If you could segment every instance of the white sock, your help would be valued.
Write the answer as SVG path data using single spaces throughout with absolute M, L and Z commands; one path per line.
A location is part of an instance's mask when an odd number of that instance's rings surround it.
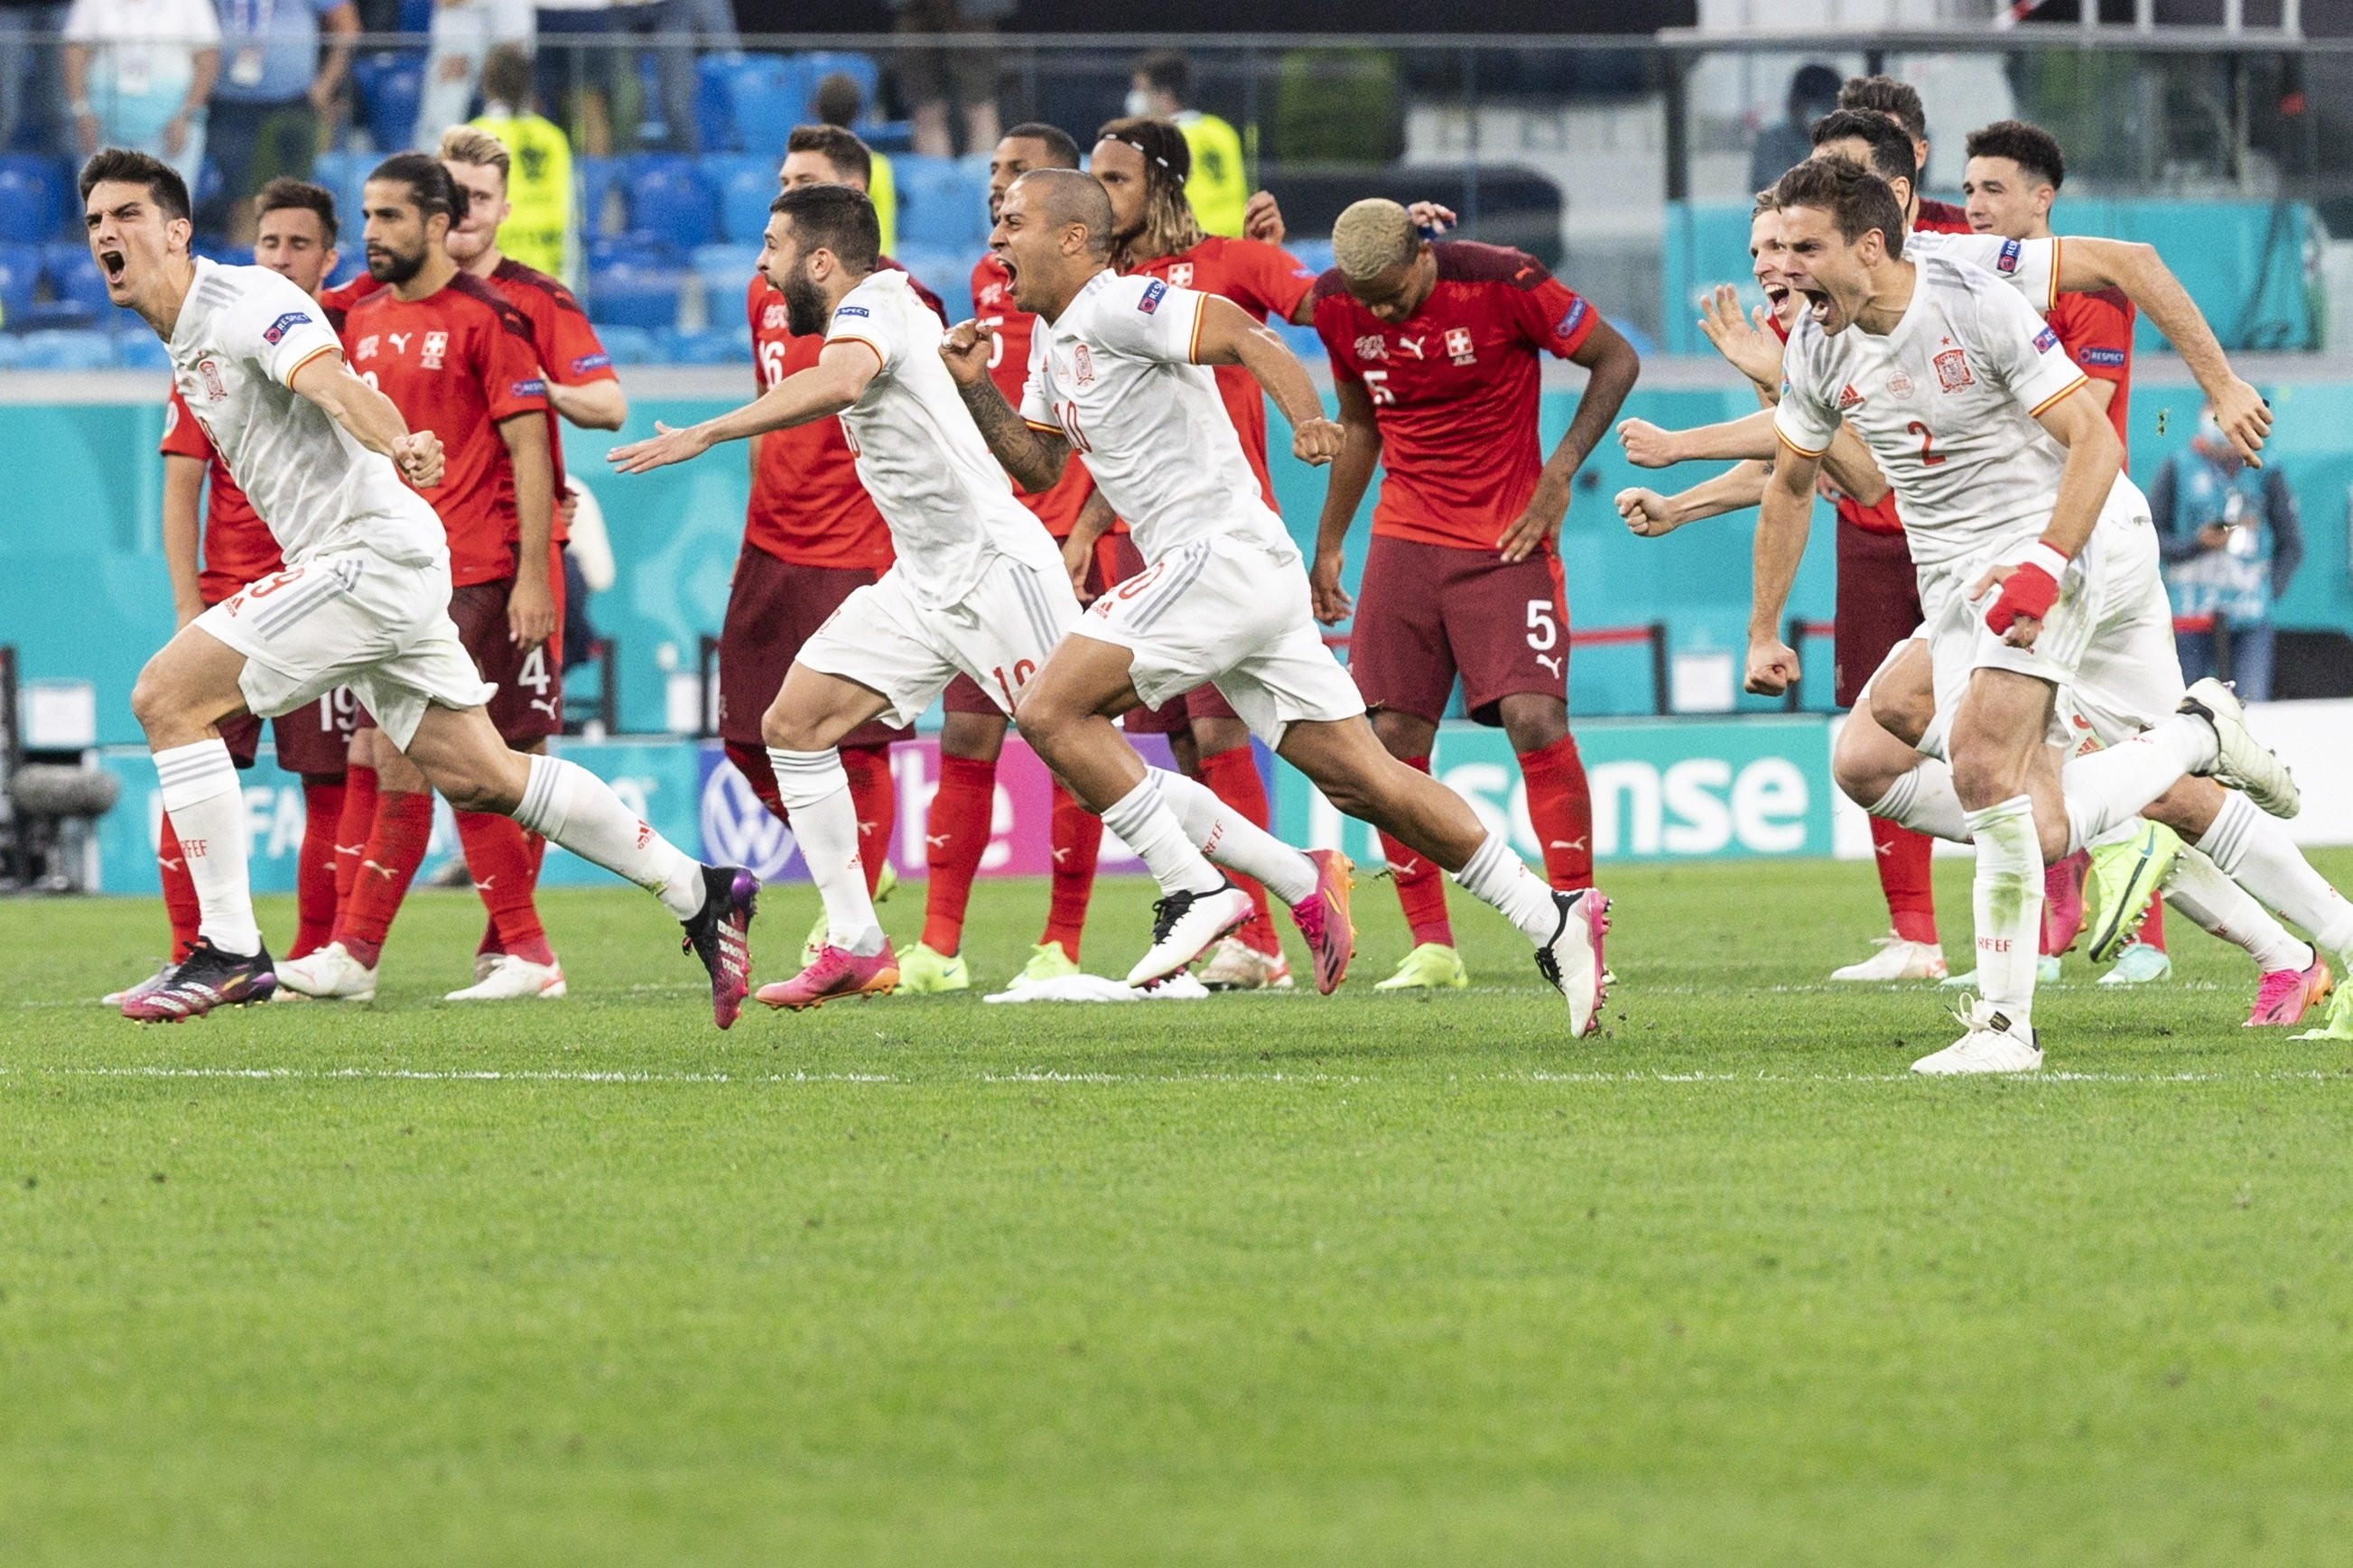
M 575 763 L 547 755 L 532 755 L 523 797 L 512 815 L 518 823 L 598 866 L 654 892 L 674 918 L 691 920 L 706 899 L 701 867 L 644 823 L 605 782 Z
M 259 952 L 262 942 L 251 903 L 243 790 L 225 742 L 216 737 L 153 753 L 163 805 L 171 818 L 200 908 L 199 934 L 226 954 L 243 957 Z
M 1305 855 L 1258 826 L 1201 784 L 1184 775 L 1155 769 L 1149 775 L 1159 789 L 1163 804 L 1176 817 L 1190 841 L 1214 863 L 1256 879 L 1286 905 L 1294 905 L 1312 895 L 1317 884 L 1316 868 Z
M 2021 1028 L 2031 1024 L 2042 907 L 2044 864 L 2031 797 L 2022 795 L 1968 815 L 1967 821 L 1978 852 L 1973 893 L 1979 994 L 1984 1002 Z
M 2196 847 L 2183 848 L 2164 893 L 2168 902 L 2210 933 L 2245 950 L 2263 972 L 2307 969 L 2313 962 L 2313 950 L 2285 930 L 2268 910 Z
M 1533 943 L 1549 942 L 1559 926 L 1558 910 L 1548 884 L 1530 871 L 1500 834 L 1490 834 L 1454 879 L 1465 890 L 1493 907 L 1513 922 Z
M 2242 793 L 2226 790 L 2223 806 L 2197 846 L 2229 877 L 2288 921 L 2303 929 L 2322 951 L 2342 961 L 2353 951 L 2353 907 L 2307 863 L 2281 822 L 2263 814 Z
M 1143 859 L 1165 893 L 1210 893 L 1226 884 L 1226 878 L 1207 860 L 1175 812 L 1171 810 L 1153 771 L 1148 769 L 1142 783 L 1103 813 L 1103 823 Z
M 2213 763 L 2217 749 L 2213 729 L 2195 715 L 2180 714 L 2119 743 L 2067 761 L 2060 776 L 2071 830 L 2070 853 L 2093 843 L 2116 826 L 2135 816 L 2185 774 Z
M 838 749 L 799 752 L 769 747 L 767 752 L 793 833 L 822 899 L 828 924 L 828 944 L 861 957 L 881 953 L 885 940 L 870 897 L 859 842 L 856 810 Z
M 1894 822 L 1908 829 L 1949 841 L 1965 843 L 1969 840 L 1965 811 L 1953 786 L 1951 765 L 1941 758 L 1928 757 L 1898 778 L 1880 802 L 1869 807 L 1870 815 Z

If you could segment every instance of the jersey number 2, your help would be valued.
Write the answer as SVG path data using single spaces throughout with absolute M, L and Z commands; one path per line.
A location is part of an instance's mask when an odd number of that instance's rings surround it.
M 1919 437 L 1921 442 L 1920 460 L 1924 467 L 1941 466 L 1947 459 L 1946 455 L 1936 451 L 1933 446 L 1934 435 L 1921 421 L 1914 420 L 1907 423 L 1906 431 Z

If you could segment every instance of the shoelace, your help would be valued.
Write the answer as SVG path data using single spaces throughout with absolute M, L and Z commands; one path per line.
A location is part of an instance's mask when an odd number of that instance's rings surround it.
M 1154 914 L 1153 939 L 1155 946 L 1166 941 L 1176 922 L 1188 910 L 1196 895 L 1187 892 L 1166 896 L 1156 900 L 1153 907 Z

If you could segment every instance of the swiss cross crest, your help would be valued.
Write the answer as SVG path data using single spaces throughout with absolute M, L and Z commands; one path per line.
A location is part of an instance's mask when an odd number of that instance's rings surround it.
M 762 328 L 765 331 L 776 331 L 786 329 L 788 314 L 786 307 L 782 302 L 771 302 L 765 308 L 762 318 Z
M 424 335 L 420 361 L 421 367 L 427 369 L 443 369 L 443 362 L 448 347 L 448 334 L 442 331 L 429 331 Z
M 1842 413 L 1859 405 L 1863 400 L 1863 396 L 1850 384 L 1843 385 L 1838 396 L 1837 405 L 1838 410 Z
M 364 336 L 359 341 L 354 352 L 354 358 L 360 360 L 373 359 L 377 353 L 380 342 L 379 335 L 372 333 Z
M 1356 338 L 1354 347 L 1356 357 L 1365 361 L 1385 361 L 1388 357 L 1388 345 L 1385 338 L 1377 334 L 1367 334 Z
M 1933 362 L 1942 391 L 1949 393 L 1972 384 L 1973 377 L 1964 352 L 1957 347 L 1940 353 L 1934 356 Z
M 1082 386 L 1091 384 L 1094 378 L 1090 351 L 1085 343 L 1081 342 L 1073 345 L 1074 383 Z
M 1475 350 L 1472 332 L 1466 327 L 1449 328 L 1444 333 L 1444 346 L 1453 363 L 1460 365 L 1469 364 L 1475 362 Z
M 210 357 L 198 362 L 197 371 L 203 382 L 207 398 L 215 403 L 226 400 L 227 394 L 216 363 Z
M 1005 292 L 1003 284 L 992 283 L 983 289 L 980 298 L 980 302 L 984 309 L 993 309 L 1003 300 Z
M 1166 275 L 1169 284 L 1178 288 L 1188 288 L 1192 286 L 1195 269 L 1193 263 L 1180 262 L 1171 266 Z

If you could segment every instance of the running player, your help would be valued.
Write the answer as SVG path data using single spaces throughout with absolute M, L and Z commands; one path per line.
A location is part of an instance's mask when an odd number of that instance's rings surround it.
M 178 626 L 183 628 L 213 605 L 284 568 L 278 543 L 220 460 L 175 388 L 169 396 L 161 450 L 165 464 L 163 536 Z M 288 957 L 301 957 L 331 941 L 335 911 L 335 836 L 343 807 L 353 705 L 348 690 L 338 689 L 273 721 L 278 764 L 301 777 L 306 815 L 297 876 L 298 931 Z M 257 196 L 256 264 L 280 274 L 313 298 L 339 261 L 333 196 L 318 185 L 284 178 L 271 181 Z M 157 854 L 164 900 L 173 931 L 172 955 L 153 980 L 103 999 L 115 1007 L 142 988 L 161 984 L 194 947 L 199 919 L 195 889 L 167 813 L 160 824 Z M 262 722 L 248 714 L 221 724 L 221 733 L 238 769 L 250 768 L 257 752 Z M 201 502 L 202 565 L 197 562 Z
M 1925 184 L 1929 168 L 1930 147 L 1923 101 L 1916 89 L 1907 83 L 1883 75 L 1851 78 L 1842 85 L 1838 100 L 1839 110 L 1863 110 L 1880 114 L 1899 127 L 1911 143 L 1912 163 L 1917 172 L 1916 184 Z M 1964 208 L 1942 201 L 1920 199 L 1910 215 L 1915 232 L 1968 233 L 1971 227 Z
M 2001 279 L 1930 251 L 1919 263 L 1902 259 L 1902 209 L 1885 181 L 1841 157 L 1801 163 L 1777 186 L 1790 286 L 1809 301 L 1789 344 L 1776 429 L 1787 449 L 1767 488 L 1758 526 L 1748 686 L 1769 695 L 1796 679 L 1797 656 L 1778 640 L 1779 618 L 1803 544 L 1819 458 L 1843 419 L 1862 437 L 1898 491 L 1926 603 L 1940 722 L 1947 722 L 1954 786 L 1978 851 L 1975 893 L 1981 994 L 1961 1041 L 1914 1065 L 1926 1074 L 2033 1070 L 2042 1058 L 2031 1021 L 2043 864 L 2130 818 L 2187 773 L 2211 773 L 2243 786 L 2185 826 L 2217 841 L 2280 842 L 2249 802 L 2284 816 L 2297 807 L 2294 781 L 2246 731 L 2235 700 L 2216 682 L 2184 697 L 2144 502 L 2121 470 L 2121 446 L 2052 333 Z M 2054 777 L 2045 746 L 2055 689 L 2065 686 L 2081 712 L 2124 743 L 2074 760 Z
M 745 993 L 756 882 L 740 868 L 699 867 L 629 812 L 609 787 L 574 763 L 508 752 L 480 706 L 489 694 L 448 618 L 448 543 L 434 510 L 401 481 L 438 485 L 445 456 L 431 431 L 410 431 L 389 399 L 349 370 L 319 304 L 279 274 L 191 258 L 187 188 L 168 166 L 142 153 L 108 148 L 85 163 L 79 177 L 89 246 L 117 306 L 138 312 L 169 346 L 177 390 L 280 545 L 288 567 L 208 609 L 147 663 L 133 691 L 133 709 L 154 754 L 164 803 L 188 858 L 200 908 L 199 941 L 166 984 L 122 1007 L 133 1019 L 173 1020 L 269 996 L 277 984 L 250 904 L 242 791 L 217 724 L 240 713 L 283 714 L 345 683 L 454 806 L 507 811 L 579 855 L 652 890 L 685 926 L 686 943 L 712 976 L 714 1021 L 732 1026 Z
M 1261 833 L 1225 835 L 1193 819 L 1193 800 L 1215 797 L 1145 768 L 1110 723 L 1115 715 L 1213 680 L 1250 724 L 1339 805 L 1437 860 L 1515 923 L 1535 946 L 1539 969 L 1567 1002 L 1573 1035 L 1598 1026 L 1605 903 L 1596 892 L 1556 892 L 1530 872 L 1452 791 L 1389 757 L 1365 721 L 1361 699 L 1316 632 L 1299 553 L 1261 492 L 1206 365 L 1241 363 L 1274 398 L 1293 429 L 1293 454 L 1311 464 L 1330 461 L 1345 437 L 1324 413 L 1304 369 L 1273 334 L 1225 299 L 1110 268 L 1112 206 L 1100 183 L 1061 170 L 1033 170 L 1008 189 L 991 243 L 1007 262 L 1018 304 L 1039 317 L 1021 411 L 1014 411 L 987 374 L 990 332 L 970 321 L 955 328 L 941 352 L 997 459 L 1029 489 L 1050 485 L 1075 449 L 1152 565 L 1092 608 L 1057 647 L 1022 700 L 1024 732 L 1053 768 L 1144 859 L 1162 889 L 1151 948 L 1128 977 L 1140 984 L 1172 974 L 1252 913 L 1251 901 L 1202 858 L 1208 844 L 1291 904 L 1316 956 L 1319 991 L 1338 985 L 1351 949 L 1345 859 L 1301 855 Z
M 349 309 L 343 335 L 355 368 L 389 397 L 414 426 L 448 430 L 448 475 L 433 500 L 448 533 L 453 584 L 450 612 L 484 681 L 498 688 L 489 714 L 511 746 L 526 747 L 554 731 L 553 701 L 532 697 L 533 663 L 544 688 L 545 645 L 558 618 L 548 578 L 554 516 L 553 460 L 543 378 L 530 325 L 491 286 L 461 270 L 444 244 L 459 194 L 445 167 L 423 153 L 401 153 L 377 167 L 364 187 L 368 273 L 381 287 Z M 380 793 L 365 866 L 334 941 L 311 958 L 280 965 L 280 984 L 309 996 L 366 999 L 374 994 L 382 948 L 430 833 L 432 802 L 425 775 L 377 738 L 370 742 Z M 503 832 L 474 831 L 468 863 L 511 957 L 495 976 L 451 997 L 563 996 L 565 984 L 532 906 L 529 855 L 520 828 L 502 817 Z
M 1588 305 L 1525 253 L 1498 247 L 1424 239 L 1403 205 L 1374 198 L 1349 206 L 1334 228 L 1336 266 L 1315 285 L 1313 317 L 1333 363 L 1346 444 L 1332 468 L 1311 580 L 1317 618 L 1330 625 L 1355 615 L 1349 670 L 1373 712 L 1372 728 L 1392 755 L 1427 773 L 1433 740 L 1459 674 L 1472 719 L 1504 728 L 1522 767 L 1528 811 L 1554 888 L 1592 886 L 1590 795 L 1567 714 L 1567 606 L 1556 542 L 1577 468 L 1609 427 L 1641 369 L 1633 348 Z M 1392 840 L 1384 844 L 1415 945 L 1381 990 L 1465 986 L 1437 868 Z M 1547 459 L 1536 447 L 1541 353 L 1568 358 L 1589 372 L 1574 419 Z M 1377 460 L 1385 471 L 1357 604 L 1342 588 L 1343 544 Z

